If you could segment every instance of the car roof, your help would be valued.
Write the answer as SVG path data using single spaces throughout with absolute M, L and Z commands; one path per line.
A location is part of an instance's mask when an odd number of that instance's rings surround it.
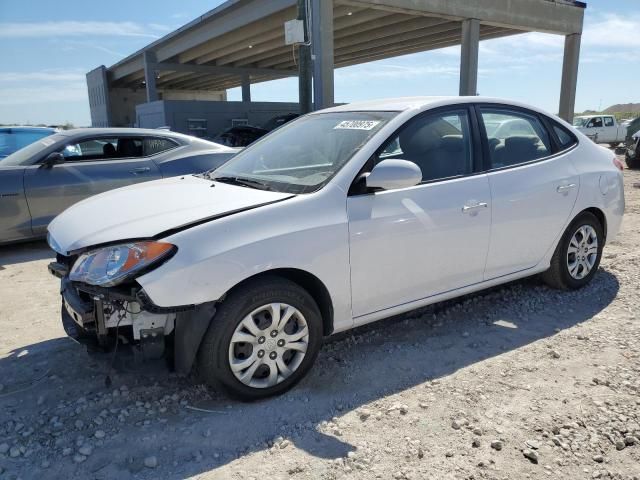
M 97 135 L 146 135 L 161 136 L 182 137 L 186 139 L 193 137 L 164 129 L 123 128 L 91 128 L 79 128 L 61 131 L 57 133 L 68 136 L 82 135 L 84 134 Z
M 347 104 L 326 109 L 314 113 L 320 113 L 360 111 L 399 111 L 418 110 L 458 104 L 479 103 L 484 103 L 499 104 L 524 108 L 543 113 L 548 115 L 548 113 L 533 106 L 515 101 L 500 98 L 476 96 L 421 96 L 419 97 L 404 97 L 384 99 L 378 99 Z

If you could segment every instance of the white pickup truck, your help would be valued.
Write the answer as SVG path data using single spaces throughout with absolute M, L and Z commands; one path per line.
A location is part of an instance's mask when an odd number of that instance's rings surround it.
M 610 115 L 589 115 L 587 116 L 578 116 L 574 118 L 573 125 L 574 127 L 592 139 L 595 143 L 609 143 L 613 148 L 617 146 L 626 139 L 627 128 L 618 124 L 614 116 Z

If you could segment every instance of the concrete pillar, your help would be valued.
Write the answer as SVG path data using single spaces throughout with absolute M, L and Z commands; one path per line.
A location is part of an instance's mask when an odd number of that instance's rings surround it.
M 149 51 L 145 51 L 143 55 L 144 69 L 146 89 L 147 98 L 147 102 L 152 102 L 158 100 L 158 95 L 156 85 L 156 64 L 157 62 L 155 52 Z
M 250 75 L 248 74 L 244 74 L 242 78 L 242 86 L 241 84 L 242 92 L 242 101 L 245 102 L 251 102 L 251 84 Z
M 460 75 L 459 96 L 473 96 L 477 95 L 478 66 L 479 41 L 480 37 L 480 22 L 476 19 L 467 19 L 462 22 L 462 37 L 461 52 Z
M 559 112 L 559 116 L 565 120 L 571 123 L 574 115 L 580 52 L 581 38 L 581 34 L 572 34 L 565 37 L 565 42 L 560 99 Z
M 314 106 L 316 110 L 329 107 L 334 105 L 334 46 L 333 23 L 333 0 L 311 0 L 312 20 L 312 42 L 313 76 Z

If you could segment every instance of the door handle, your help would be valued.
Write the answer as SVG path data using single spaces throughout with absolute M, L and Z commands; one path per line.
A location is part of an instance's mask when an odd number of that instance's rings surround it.
M 488 204 L 484 202 L 480 202 L 475 204 L 469 205 L 464 205 L 462 208 L 462 213 L 468 213 L 477 209 L 486 208 L 488 207 Z
M 577 186 L 576 184 L 569 184 L 567 185 L 561 185 L 557 187 L 557 192 L 560 193 L 564 193 L 569 191 Z
M 129 173 L 136 175 L 140 173 L 144 173 L 150 171 L 150 168 L 148 167 L 137 167 L 139 168 L 134 168 L 134 169 L 129 171 Z

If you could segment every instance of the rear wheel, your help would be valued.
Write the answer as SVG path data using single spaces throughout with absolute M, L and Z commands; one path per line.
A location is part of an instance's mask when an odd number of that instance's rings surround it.
M 609 143 L 610 147 L 614 149 L 615 149 L 619 146 L 619 142 L 617 143 Z
M 563 235 L 552 258 L 549 270 L 542 275 L 543 279 L 549 286 L 560 289 L 578 289 L 588 284 L 596 273 L 599 265 L 604 245 L 604 237 L 603 228 L 596 216 L 589 212 L 583 212 L 571 223 Z
M 249 283 L 231 292 L 221 305 L 212 321 L 200 347 L 198 355 L 198 370 L 206 383 L 220 385 L 233 395 L 244 400 L 255 400 L 283 393 L 300 381 L 313 364 L 321 345 L 323 336 L 322 321 L 318 306 L 308 292 L 296 284 L 280 277 L 272 276 Z

